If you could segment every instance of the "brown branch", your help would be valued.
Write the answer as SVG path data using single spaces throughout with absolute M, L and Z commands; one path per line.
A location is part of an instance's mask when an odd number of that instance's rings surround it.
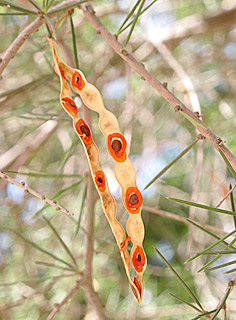
M 60 211 L 65 214 L 71 216 L 75 215 L 74 214 L 69 212 L 70 211 L 66 209 L 58 205 L 57 205 L 56 201 L 53 201 L 49 199 L 43 195 L 38 192 L 27 186 L 26 187 L 26 183 L 22 181 L 23 182 L 18 182 L 4 173 L 5 172 L 0 171 L 0 178 L 11 183 L 12 184 L 16 185 L 21 188 L 23 189 L 26 194 L 29 193 L 36 197 L 37 198 L 44 201 L 45 203 L 50 205 L 56 208 L 57 211 Z
M 52 320 L 61 309 L 67 302 L 76 291 L 77 291 L 81 284 L 81 282 L 79 279 L 76 284 L 68 291 L 66 295 L 63 299 L 59 304 L 55 304 L 54 308 L 47 318 L 47 320 Z
M 118 55 L 119 55 L 145 80 L 176 109 L 176 106 L 179 106 L 178 110 L 182 111 L 193 119 L 195 122 L 190 122 L 198 129 L 200 133 L 206 137 L 209 141 L 216 149 L 220 148 L 236 172 L 236 159 L 234 155 L 229 151 L 222 140 L 218 137 L 189 109 L 176 97 L 166 88 L 166 85 L 164 85 L 147 71 L 144 65 L 136 60 L 133 55 L 126 50 L 123 50 L 122 46 L 116 39 L 105 27 L 96 16 L 93 7 L 89 4 L 82 4 L 81 7 L 86 17 L 96 30 L 102 36 Z M 200 127 L 204 125 L 204 128 Z
M 158 209 L 146 206 L 143 206 L 143 211 L 145 211 L 153 213 L 163 217 L 182 222 L 186 224 L 191 226 L 192 224 L 187 221 L 186 218 L 172 213 Z M 206 229 L 222 234 L 226 234 L 223 230 L 213 226 L 205 224 L 202 224 L 200 225 Z M 192 220 L 194 222 L 198 224 L 199 224 L 199 222 Z
M 0 81 L 2 78 L 2 73 L 10 61 L 10 60 L 14 58 L 18 51 L 24 43 L 26 39 L 28 39 L 33 33 L 38 31 L 39 27 L 43 25 L 46 21 L 46 20 L 42 14 L 41 15 L 37 17 L 34 21 L 23 30 L 21 32 L 6 51 L 0 60 Z M 69 9 L 63 9 L 63 7 L 67 6 L 74 3 L 79 2 L 76 0 L 69 0 L 61 3 L 51 8 L 47 13 L 47 14 L 50 18 L 55 16 Z M 50 13 L 55 10 L 58 10 L 61 9 L 61 11 L 56 13 Z M 74 5 L 76 6 L 69 8 L 72 9 L 78 6 L 79 5 Z
M 99 318 L 99 320 L 108 320 L 108 318 L 105 314 L 103 307 L 99 299 L 98 295 L 95 291 L 93 287 L 91 279 L 88 278 L 84 285 L 84 290 L 85 288 L 88 303 L 88 307 L 89 307 L 93 308 L 96 312 Z M 88 310 L 92 310 L 89 308 L 88 308 Z

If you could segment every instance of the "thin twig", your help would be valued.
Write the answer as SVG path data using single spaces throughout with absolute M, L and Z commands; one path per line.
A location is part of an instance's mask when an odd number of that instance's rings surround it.
M 47 319 L 48 320 L 52 320 L 61 309 L 67 302 L 73 294 L 77 291 L 81 284 L 81 282 L 79 279 L 76 284 L 68 291 L 66 295 L 63 299 L 59 304 L 55 304 L 54 309 L 52 311 L 49 315 Z
M 199 131 L 203 135 L 204 135 L 215 148 L 218 149 L 220 148 L 236 172 L 236 157 L 228 150 L 223 141 L 212 132 L 201 120 L 176 97 L 158 80 L 147 71 L 144 65 L 136 60 L 133 55 L 126 50 L 122 50 L 123 48 L 122 46 L 116 39 L 105 27 L 96 16 L 93 7 L 89 4 L 82 4 L 81 7 L 86 17 L 96 30 L 107 42 L 111 46 L 115 52 L 121 56 L 135 71 L 141 75 L 142 79 L 146 80 L 156 91 L 160 94 L 174 107 L 175 111 L 181 111 L 192 119 L 194 121 L 189 120 Z
M 60 206 L 54 201 L 49 199 L 45 196 L 36 191 L 29 187 L 28 187 L 24 181 L 20 182 L 18 182 L 4 173 L 3 171 L 0 171 L 0 178 L 11 183 L 12 184 L 16 185 L 21 188 L 23 189 L 26 194 L 29 193 L 36 197 L 37 198 L 44 201 L 45 203 L 50 205 L 56 208 L 57 211 L 60 211 L 65 214 L 71 216 L 75 215 L 66 209 Z
M 235 184 L 224 197 L 219 203 L 216 207 L 220 207 L 221 205 L 227 198 L 230 194 L 232 192 L 234 192 L 232 191 L 236 188 L 236 184 Z

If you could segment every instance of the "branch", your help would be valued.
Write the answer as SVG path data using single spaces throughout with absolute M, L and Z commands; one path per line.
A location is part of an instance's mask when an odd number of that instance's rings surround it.
M 12 184 L 16 185 L 21 188 L 23 189 L 26 194 L 29 193 L 36 197 L 37 198 L 44 201 L 45 203 L 50 205 L 56 208 L 56 210 L 66 214 L 67 215 L 72 216 L 75 214 L 68 212 L 70 211 L 66 209 L 58 205 L 57 205 L 56 201 L 53 201 L 42 195 L 38 192 L 27 186 L 26 185 L 24 181 L 20 182 L 15 181 L 15 180 L 7 175 L 2 171 L 0 171 L 0 178 L 11 183 Z
M 25 40 L 29 38 L 33 33 L 38 31 L 39 27 L 43 25 L 46 21 L 45 17 L 41 13 L 41 15 L 37 17 L 34 21 L 23 30 L 21 32 L 6 51 L 3 56 L 0 60 L 0 81 L 2 78 L 2 73 L 10 61 L 10 60 L 14 58 L 21 46 L 24 44 Z M 77 3 L 75 6 L 70 7 L 70 9 L 72 9 L 76 7 L 78 7 L 78 2 L 77 0 L 69 0 L 61 3 L 53 7 L 47 12 L 47 16 L 52 17 L 58 15 L 62 12 L 67 10 L 69 9 L 63 9 L 66 5 L 66 7 L 74 3 Z M 52 12 L 56 10 L 61 10 L 59 11 L 54 13 Z
M 70 298 L 78 289 L 81 283 L 81 282 L 79 279 L 76 284 L 69 290 L 64 298 L 59 304 L 55 304 L 55 306 L 51 313 L 49 315 L 47 319 L 48 320 L 52 320 L 61 309 L 67 302 Z
M 99 320 L 108 320 L 107 316 L 106 316 L 102 305 L 97 294 L 94 290 L 91 280 L 93 280 L 88 278 L 84 285 L 84 290 L 85 288 L 87 298 L 88 306 L 92 307 L 96 312 L 99 318 Z M 90 308 L 89 310 L 91 310 Z
M 102 36 L 118 55 L 119 55 L 145 80 L 161 95 L 174 107 L 176 111 L 182 111 L 189 116 L 195 121 L 188 120 L 198 129 L 200 133 L 206 137 L 209 141 L 216 149 L 220 148 L 236 172 L 236 159 L 234 155 L 228 150 L 223 141 L 212 132 L 201 120 L 176 97 L 166 88 L 166 83 L 164 85 L 147 71 L 144 65 L 136 60 L 133 55 L 126 50 L 123 50 L 122 46 L 116 39 L 105 27 L 96 16 L 93 7 L 89 4 L 82 4 L 81 7 L 84 13 L 89 22 L 93 25 L 97 32 Z M 176 109 L 177 105 L 179 107 Z

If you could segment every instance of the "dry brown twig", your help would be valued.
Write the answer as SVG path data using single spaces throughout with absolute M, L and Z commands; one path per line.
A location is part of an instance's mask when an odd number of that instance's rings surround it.
M 217 208 L 221 206 L 221 205 L 227 198 L 230 194 L 232 191 L 233 193 L 233 191 L 236 187 L 236 183 L 227 193 L 224 197 L 218 204 L 216 207 L 217 207 Z
M 68 291 L 66 295 L 60 303 L 56 304 L 55 304 L 54 308 L 47 318 L 47 320 L 52 320 L 61 309 L 68 301 L 71 297 L 78 289 L 80 286 L 82 282 L 82 278 L 81 280 L 78 280 L 76 284 Z
M 61 211 L 63 213 L 67 215 L 72 216 L 75 214 L 68 211 L 70 210 L 68 210 L 58 205 L 55 200 L 51 200 L 49 199 L 45 196 L 36 191 L 29 187 L 28 187 L 24 181 L 20 182 L 18 182 L 4 173 L 3 171 L 0 171 L 0 178 L 11 183 L 12 184 L 16 185 L 21 188 L 23 189 L 26 194 L 29 193 L 36 197 L 37 198 L 44 201 L 47 204 L 52 206 L 56 208 L 57 211 Z
M 198 130 L 201 134 L 205 136 L 208 140 L 216 149 L 220 148 L 236 172 L 236 158 L 228 149 L 224 144 L 223 140 L 215 135 L 199 118 L 199 117 L 186 106 L 174 95 L 167 89 L 166 84 L 164 85 L 147 71 L 143 63 L 141 63 L 135 59 L 133 55 L 126 50 L 123 50 L 122 46 L 116 39 L 105 27 L 96 16 L 93 8 L 91 4 L 85 3 L 87 4 L 81 4 L 81 7 L 86 17 L 96 30 L 98 34 L 100 34 L 113 49 L 116 53 L 122 57 L 135 71 L 141 75 L 142 79 L 146 80 L 157 92 L 161 95 L 174 107 L 175 111 L 181 111 L 191 117 L 195 122 L 192 122 L 189 120 Z

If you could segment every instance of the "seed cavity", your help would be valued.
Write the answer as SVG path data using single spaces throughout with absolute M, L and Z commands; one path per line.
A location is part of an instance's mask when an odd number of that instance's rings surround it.
M 67 102 L 70 106 L 75 107 L 76 107 L 75 104 L 68 100 Z
M 80 128 L 83 133 L 87 136 L 89 136 L 90 132 L 90 131 L 87 125 L 82 125 Z
M 136 194 L 132 194 L 129 199 L 129 202 L 134 205 L 135 204 L 137 204 L 139 200 L 138 196 Z
M 116 139 L 114 141 L 113 139 L 112 145 L 112 149 L 116 152 L 120 151 L 122 147 L 122 144 L 120 140 Z

